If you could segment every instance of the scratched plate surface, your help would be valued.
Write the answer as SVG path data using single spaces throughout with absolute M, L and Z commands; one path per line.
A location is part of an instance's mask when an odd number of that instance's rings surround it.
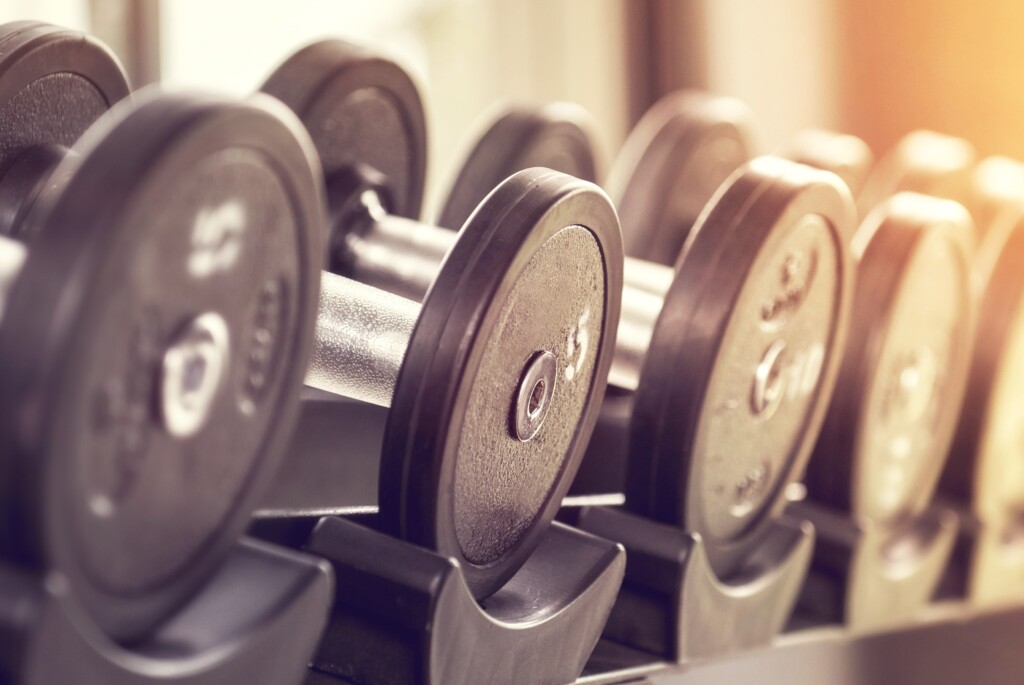
M 180 601 L 204 576 L 244 526 L 253 502 L 280 458 L 297 406 L 316 301 L 320 213 L 311 163 L 289 128 L 264 108 L 195 98 L 162 98 L 152 94 L 137 107 L 119 107 L 85 136 L 75 155 L 64 161 L 32 210 L 39 230 L 22 277 L 12 290 L 1 343 L 6 359 L 20 360 L 4 387 L 5 415 L 16 416 L 32 405 L 40 417 L 28 428 L 11 421 L 5 429 L 18 432 L 16 458 L 40 474 L 29 481 L 41 489 L 18 493 L 47 537 L 27 543 L 78 584 L 77 594 L 113 633 L 131 634 Z M 205 419 L 194 433 L 182 436 L 172 429 L 162 392 L 169 386 L 165 353 L 198 316 L 219 316 L 226 328 L 226 353 Z M 187 395 L 207 377 L 209 362 L 194 357 L 182 376 L 181 394 Z

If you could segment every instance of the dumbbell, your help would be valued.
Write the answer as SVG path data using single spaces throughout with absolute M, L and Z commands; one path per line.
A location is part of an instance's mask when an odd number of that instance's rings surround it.
M 804 606 L 811 615 L 865 628 L 908 620 L 935 594 L 955 540 L 957 522 L 954 513 L 932 504 L 964 396 L 974 320 L 970 265 L 973 249 L 973 228 L 967 211 L 958 203 L 910 193 L 898 193 L 867 216 L 856 235 L 852 249 L 858 258 L 858 286 L 855 296 L 850 338 L 858 342 L 847 347 L 832 403 L 805 477 L 806 502 L 796 505 L 816 522 L 820 543 L 814 563 L 816 582 L 805 585 Z
M 1022 503 L 1024 499 L 1024 473 L 1021 469 L 1020 446 L 1021 405 L 1018 396 L 1021 377 L 1024 372 L 1021 304 L 1024 298 L 1021 275 L 1024 264 L 1024 165 L 1006 158 L 992 157 L 981 161 L 975 169 L 971 210 L 978 223 L 981 239 L 973 267 L 978 308 L 978 322 L 966 393 L 949 459 L 939 487 L 942 493 L 963 507 L 979 526 L 965 556 L 967 593 L 973 599 L 981 601 L 1003 601 L 1024 594 L 1019 552 Z
M 333 272 L 323 275 L 320 311 L 307 384 L 389 407 L 379 478 L 379 519 L 388 532 L 458 559 L 473 595 L 483 598 L 501 586 L 532 552 L 555 514 L 581 460 L 603 396 L 619 314 L 622 260 L 621 238 L 613 206 L 596 186 L 557 172 L 531 168 L 503 182 L 484 199 L 459 234 L 391 214 L 391 207 L 416 207 L 419 201 L 405 202 L 407 188 L 421 188 L 425 155 L 424 114 L 416 86 L 398 64 L 346 43 L 328 40 L 308 46 L 285 61 L 262 87 L 294 110 L 310 133 L 323 165 L 329 218 L 328 261 Z
M 960 204 L 911 193 L 899 193 L 867 216 L 852 246 L 858 262 L 858 279 L 851 326 L 851 340 L 860 341 L 847 347 L 836 391 L 805 479 L 809 498 L 848 511 L 854 518 L 892 527 L 914 520 L 931 501 L 953 434 L 966 383 L 974 316 L 970 268 L 974 248 L 971 218 Z
M 478 597 L 489 594 L 511 576 L 540 540 L 574 474 L 593 425 L 610 358 L 621 277 L 621 240 L 613 208 L 596 188 L 561 174 L 533 169 L 504 184 L 478 209 L 476 222 L 458 237 L 422 306 L 364 283 L 332 274 L 324 274 L 307 383 L 313 386 L 391 407 L 381 467 L 379 519 L 386 530 L 459 559 L 469 587 Z M 327 42 L 298 53 L 269 79 L 267 89 L 311 108 L 304 115 L 325 157 L 333 236 L 364 225 L 372 194 L 417 202 L 417 160 L 425 160 L 425 151 L 413 149 L 424 140 L 422 108 L 414 85 L 398 66 L 341 42 Z M 391 285 L 401 283 L 401 268 L 390 274 L 386 259 L 380 277 Z M 566 295 L 559 308 L 545 300 L 553 289 Z M 404 100 L 375 97 L 392 85 Z M 417 232 L 430 229 L 383 216 Z M 374 261 L 352 257 L 356 270 Z M 370 164 L 389 169 L 399 185 Z M 555 268 L 567 256 L 574 270 Z M 405 140 L 411 149 L 393 149 Z M 286 93 L 275 88 L 284 80 Z
M 988 282 L 995 267 L 994 263 L 1002 251 L 1009 225 L 1015 221 L 1019 213 L 1020 204 L 1024 201 L 1024 164 L 1003 156 L 990 156 L 977 163 L 972 174 L 971 191 L 968 207 L 974 218 L 979 239 L 975 265 L 982 287 Z
M 283 455 L 295 417 L 312 334 L 319 270 L 320 200 L 307 153 L 281 118 L 291 114 L 265 96 L 246 105 L 199 97 L 146 94 L 103 113 L 129 91 L 117 60 L 94 39 L 36 22 L 0 26 L 0 242 L 0 366 L 0 457 L 4 464 L 2 546 L 5 559 L 66 577 L 72 596 L 107 634 L 123 641 L 140 637 L 175 610 L 204 583 L 247 525 L 252 509 Z
M 909 187 L 962 197 L 963 178 L 974 152 L 964 140 L 920 130 L 905 137 L 874 170 L 866 182 L 865 197 L 899 191 L 869 214 L 856 233 L 853 246 L 859 267 L 851 337 L 875 342 L 868 345 L 851 345 L 846 353 L 836 393 L 806 478 L 810 497 L 851 512 L 854 517 L 892 526 L 918 517 L 931 499 L 946 458 L 967 382 L 973 320 L 970 266 L 975 251 L 972 220 L 961 205 L 897 189 Z M 832 156 L 818 152 L 818 165 L 833 166 Z M 849 142 L 850 154 L 867 147 Z
M 698 91 L 679 91 L 663 97 L 647 110 L 628 135 L 608 175 L 606 186 L 619 211 L 627 256 L 673 266 L 693 226 L 713 195 L 738 168 L 753 157 L 753 115 L 744 103 L 734 98 Z
M 948 199 L 964 204 L 968 202 L 972 170 L 975 160 L 975 151 L 971 144 L 963 139 L 927 130 L 918 130 L 906 135 L 882 157 L 866 179 L 862 191 L 857 195 L 858 212 L 864 217 L 874 208 L 896 193 L 904 191 Z
M 734 571 L 761 541 L 760 535 L 782 504 L 781 489 L 801 472 L 826 406 L 844 336 L 851 276 L 846 244 L 852 234 L 854 216 L 848 193 L 835 176 L 777 158 L 761 158 L 737 171 L 707 206 L 674 268 L 637 259 L 626 259 L 621 319 L 610 382 L 635 393 L 626 502 L 632 510 L 701 534 L 715 570 L 724 575 Z M 501 128 L 495 125 L 476 143 L 454 185 L 462 194 L 475 177 L 479 158 L 496 159 L 479 151 L 503 149 Z M 693 130 L 684 112 L 658 112 L 656 119 L 672 129 Z M 699 148 L 714 137 L 714 130 L 704 136 L 678 136 Z M 653 236 L 656 226 L 624 226 Z M 661 166 L 664 160 L 653 152 L 639 156 Z M 667 206 L 673 201 L 650 190 L 652 199 Z M 645 132 L 644 138 L 654 141 L 674 138 Z M 689 168 L 685 157 L 675 159 L 678 168 Z M 520 155 L 530 156 L 524 141 L 520 141 Z M 661 179 L 661 188 L 674 179 Z
M 835 173 L 842 179 L 856 199 L 861 192 L 874 164 L 873 154 L 869 146 L 862 140 L 854 135 L 838 133 L 821 129 L 809 129 L 800 132 L 780 151 L 780 155 L 792 160 Z
M 746 105 L 735 99 L 697 91 L 682 91 L 666 96 L 649 109 L 631 131 L 613 165 L 606 184 L 619 213 L 627 256 L 672 266 L 700 212 L 728 176 L 752 157 L 752 116 Z M 507 177 L 530 162 L 569 173 L 580 171 L 597 172 L 592 118 L 582 107 L 567 103 L 553 103 L 537 107 L 515 107 L 503 113 L 477 138 L 450 187 L 439 215 L 439 224 L 456 229 L 467 219 L 474 203 L 484 196 L 495 179 Z M 584 177 L 596 182 L 597 176 Z
M 519 170 L 534 167 L 550 168 L 595 183 L 599 181 L 600 166 L 594 146 L 593 122 L 588 112 L 578 105 L 565 102 L 553 102 L 535 106 L 513 106 L 505 109 L 495 121 L 487 123 L 493 130 L 487 135 L 479 137 L 461 165 L 464 172 L 457 176 L 437 217 L 439 226 L 458 229 L 462 226 L 486 194 L 509 176 L 508 169 Z

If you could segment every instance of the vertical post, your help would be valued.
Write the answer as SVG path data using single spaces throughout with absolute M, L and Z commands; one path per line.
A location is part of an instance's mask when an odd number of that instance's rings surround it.
M 628 90 L 630 122 L 635 123 L 652 104 L 665 94 L 681 88 L 708 88 L 708 57 L 706 0 L 643 0 L 630 2 L 625 6 L 626 18 L 628 69 Z
M 91 29 L 96 36 L 110 47 L 123 63 L 134 89 L 160 81 L 160 0 L 90 0 L 89 6 Z

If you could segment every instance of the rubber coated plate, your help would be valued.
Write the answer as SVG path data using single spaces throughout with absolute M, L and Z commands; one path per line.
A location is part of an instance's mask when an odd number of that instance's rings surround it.
M 859 194 L 871 170 L 873 163 L 873 155 L 869 146 L 862 140 L 856 136 L 817 129 L 810 129 L 800 132 L 783 152 L 782 156 L 807 165 L 835 173 L 844 181 L 855 197 Z
M 865 216 L 877 206 L 896 193 L 905 191 L 954 200 L 962 203 L 967 201 L 969 195 L 972 169 L 975 161 L 974 147 L 966 140 L 929 131 L 919 130 L 906 135 L 879 162 L 866 181 L 862 192 L 858 198 L 858 211 Z
M 410 218 L 419 218 L 423 196 L 427 159 L 425 116 L 417 89 L 407 73 L 396 64 L 344 41 L 330 40 L 311 44 L 290 57 L 271 75 L 262 87 L 263 91 L 278 98 L 296 112 L 312 137 L 328 181 L 334 172 L 355 165 L 365 165 L 384 175 L 388 192 L 385 199 L 389 213 Z
M 978 162 L 973 171 L 970 203 L 966 207 L 975 223 L 975 232 L 978 237 L 978 248 L 973 267 L 983 289 L 987 283 L 1013 226 L 1019 221 L 1021 213 L 1020 207 L 1024 202 L 1024 163 L 1001 156 L 990 156 Z
M 973 250 L 970 218 L 961 205 L 914 194 L 900 193 L 871 214 L 859 230 L 854 250 L 860 259 L 850 338 L 862 342 L 847 349 L 833 402 L 807 475 L 808 496 L 852 512 L 855 516 L 886 524 L 910 519 L 925 509 L 938 481 L 960 409 L 969 359 L 972 311 L 969 265 Z
M 566 103 L 551 103 L 540 107 L 520 107 L 509 109 L 492 123 L 475 143 L 455 179 L 438 219 L 438 225 L 456 230 L 460 229 L 479 204 L 497 185 L 518 171 L 532 167 L 548 168 L 591 182 L 597 182 L 597 164 L 589 114 L 578 106 Z
M 851 267 L 846 246 L 854 221 L 850 195 L 834 175 L 776 158 L 759 158 L 737 172 L 696 227 L 676 267 L 677 276 L 670 287 L 641 372 L 631 431 L 627 507 L 702 535 L 712 566 L 721 574 L 732 572 L 761 540 L 760 532 L 784 504 L 783 487 L 801 474 L 830 397 L 849 312 Z
M 745 105 L 734 99 L 697 92 L 684 91 L 672 94 L 660 100 L 644 115 L 628 137 L 610 173 L 607 188 L 617 207 L 623 229 L 626 253 L 631 256 L 667 265 L 674 264 L 690 230 L 714 193 L 734 171 L 751 157 L 751 115 Z
M 0 26 L 0 175 L 25 149 L 42 145 L 70 147 L 103 112 L 130 92 L 127 80 L 115 57 L 95 39 L 77 32 L 36 22 L 17 22 Z
M 312 155 L 278 115 L 289 113 L 267 97 L 247 105 L 151 94 L 136 108 L 122 104 L 88 132 L 34 206 L 32 218 L 41 231 L 8 301 L 0 336 L 4 383 L 0 389 L 0 444 L 14 446 L 4 483 L 19 483 L 3 499 L 17 510 L 5 520 L 21 523 L 17 532 L 40 531 L 42 539 L 21 540 L 40 563 L 58 569 L 70 579 L 76 596 L 105 629 L 119 639 L 139 635 L 182 603 L 207 577 L 249 521 L 250 509 L 279 462 L 296 414 L 317 302 L 322 198 Z M 200 316 L 220 318 L 227 355 L 219 376 L 209 358 L 192 358 L 177 384 L 166 372 L 167 354 Z M 184 438 L 172 431 L 170 418 L 209 378 L 215 381 L 205 422 Z M 162 401 L 166 389 L 181 402 Z
M 983 271 L 985 288 L 980 299 L 973 353 L 963 408 L 941 486 L 943 491 L 970 505 L 983 521 L 991 521 L 1024 510 L 1024 443 L 1020 439 L 1020 428 L 1024 423 L 1021 404 L 1017 399 L 1024 376 L 1024 280 L 1020 276 L 1024 267 L 1024 216 L 1015 198 L 1005 198 L 1002 210 L 991 209 L 987 214 L 992 218 L 975 260 L 976 271 Z
M 614 210 L 601 191 L 590 184 L 551 170 L 531 169 L 516 174 L 492 192 L 464 228 L 424 302 L 397 382 L 384 440 L 379 502 L 383 523 L 398 535 L 458 559 L 474 596 L 485 597 L 502 585 L 526 559 L 544 534 L 573 478 L 597 417 L 613 350 L 622 280 L 621 242 Z M 526 367 L 543 351 L 554 355 L 553 391 L 538 434 L 523 443 L 513 434 L 517 389 Z

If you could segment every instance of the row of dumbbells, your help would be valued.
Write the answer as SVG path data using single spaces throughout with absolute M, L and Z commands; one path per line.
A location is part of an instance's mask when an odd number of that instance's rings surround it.
M 867 148 L 852 137 L 809 134 L 777 155 L 752 158 L 748 112 L 733 100 L 700 94 L 673 95 L 656 105 L 629 136 L 602 192 L 585 115 L 568 105 L 513 110 L 484 131 L 467 158 L 435 226 L 418 221 L 426 172 L 425 123 L 418 89 L 398 64 L 344 42 L 319 42 L 294 54 L 245 102 L 148 90 L 132 95 L 115 57 L 94 39 L 43 24 L 20 23 L 0 28 L 0 364 L 0 456 L 7 465 L 0 532 L 6 559 L 20 568 L 57 574 L 95 632 L 126 648 L 147 643 L 217 576 L 289 452 L 303 385 L 390 408 L 380 457 L 377 508 L 363 529 L 455 562 L 474 609 L 488 618 L 490 673 L 436 674 L 434 682 L 565 682 L 577 676 L 607 620 L 606 639 L 670 658 L 739 648 L 777 632 L 794 605 L 856 624 L 857 614 L 912 616 L 932 592 L 954 545 L 969 562 L 959 581 L 974 594 L 1018 597 L 1024 577 L 982 582 L 982 562 L 1013 542 L 1018 491 L 1015 402 L 1019 175 L 1001 184 L 1009 163 L 987 162 L 972 195 L 970 150 L 954 140 L 916 133 L 873 169 Z M 369 602 L 388 544 L 327 522 L 306 546 L 319 554 L 331 535 L 352 543 L 333 562 L 337 603 L 313 663 L 315 674 L 358 682 L 388 681 L 357 655 L 385 649 L 369 627 L 345 624 L 343 603 Z M 651 580 L 643 569 L 662 541 L 677 534 L 714 581 L 764 595 L 760 605 L 708 584 L 702 591 L 732 602 L 733 624 L 715 627 L 717 607 L 683 603 L 692 629 L 668 639 L 635 624 Z M 612 425 L 623 448 L 622 507 L 586 507 L 564 516 L 596 539 L 553 522 L 578 470 L 600 460 L 605 443 L 589 439 Z M 599 573 L 573 590 L 539 592 L 575 566 L 598 567 L 576 547 L 612 539 Z M 556 595 L 589 606 L 586 634 L 557 634 Z M 936 511 L 931 501 L 955 434 L 944 490 L 964 512 Z M 576 656 L 557 665 L 514 661 L 546 648 Z M 702 626 L 716 637 L 699 650 L 683 645 Z M 785 546 L 772 535 L 796 518 Z M 803 481 L 805 498 L 788 496 Z M 608 419 L 623 405 L 626 421 Z

